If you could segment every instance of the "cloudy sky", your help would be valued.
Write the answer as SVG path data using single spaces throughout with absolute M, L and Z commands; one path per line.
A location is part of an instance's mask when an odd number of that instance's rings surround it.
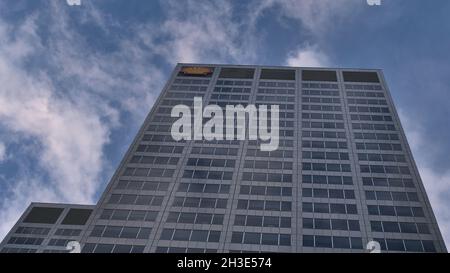
M 17 0 L 0 2 L 0 241 L 31 201 L 95 203 L 133 138 L 176 62 L 185 62 L 377 68 L 383 69 L 398 109 L 416 160 L 446 241 L 450 243 L 450 56 L 450 0 L 382 0 L 382 6 L 368 6 L 365 0 L 291 0 L 197 1 L 171 0 L 152 1 L 130 0 L 81 0 L 80 6 L 69 6 L 66 0 Z

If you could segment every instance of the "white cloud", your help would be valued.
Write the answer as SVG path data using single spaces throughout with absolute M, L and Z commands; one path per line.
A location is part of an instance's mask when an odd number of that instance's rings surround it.
M 77 6 L 81 5 L 81 0 L 66 0 L 67 4 L 70 6 L 72 6 L 77 5 Z
M 424 137 L 424 130 L 420 123 L 411 119 L 404 111 L 398 111 L 413 154 L 416 163 L 428 196 L 439 225 L 443 237 L 447 245 L 450 245 L 450 213 L 449 209 L 450 203 L 449 199 L 450 195 L 450 171 L 441 172 L 441 173 L 435 171 L 429 164 L 431 158 L 435 157 L 437 153 L 436 147 Z
M 1 163 L 4 159 L 5 161 L 6 155 L 6 148 L 4 143 L 0 142 L 0 161 Z
M 19 25 L 12 25 L 0 20 L 0 112 L 0 126 L 10 134 L 22 138 L 32 138 L 35 142 L 30 157 L 35 159 L 45 174 L 29 173 L 24 165 L 16 178 L 12 188 L 1 188 L 9 193 L 8 197 L 0 202 L 0 239 L 31 201 L 93 203 L 95 190 L 104 182 L 100 176 L 109 163 L 104 157 L 103 149 L 108 142 L 111 132 L 119 127 L 122 112 L 132 113 L 136 124 L 140 124 L 160 90 L 166 75 L 154 64 L 154 58 L 161 58 L 172 65 L 178 62 L 204 62 L 219 63 L 224 62 L 251 63 L 258 60 L 257 52 L 259 41 L 256 23 L 264 10 L 279 3 L 285 16 L 300 20 L 305 27 L 312 31 L 324 31 L 335 10 L 341 10 L 334 1 L 324 1 L 328 4 L 305 1 L 275 1 L 254 1 L 255 6 L 236 18 L 230 3 L 221 1 L 205 1 L 201 6 L 195 1 L 161 1 L 161 5 L 167 10 L 167 18 L 159 23 L 149 23 L 145 25 L 127 25 L 122 30 L 130 36 L 114 43 L 118 47 L 110 53 L 94 52 L 83 36 L 75 30 L 64 2 L 49 1 L 47 10 L 36 11 Z M 78 11 L 81 24 L 93 24 L 108 34 L 111 24 L 117 29 L 122 26 L 112 18 L 101 14 L 92 2 L 84 2 Z M 289 63 L 299 62 L 303 65 L 321 65 L 327 62 L 326 55 L 315 44 L 291 53 Z M 45 60 L 45 65 L 34 71 L 25 63 L 30 57 L 38 57 Z M 49 21 L 46 32 L 37 32 L 37 22 L 44 18 Z M 42 38 L 42 33 L 48 33 L 49 37 Z
M 276 6 L 281 7 L 281 13 L 283 16 L 295 19 L 301 22 L 303 28 L 312 32 L 316 36 L 320 36 L 326 33 L 333 25 L 342 21 L 351 13 L 358 12 L 365 5 L 361 1 L 349 0 L 304 0 L 300 1 L 296 0 L 265 0 L 267 7 Z
M 132 31 L 128 37 L 116 42 L 118 49 L 108 53 L 93 52 L 83 36 L 75 30 L 63 5 L 49 1 L 47 11 L 37 11 L 18 25 L 11 25 L 0 19 L 0 81 L 2 85 L 0 92 L 0 126 L 19 143 L 24 139 L 34 139 L 29 157 L 36 159 L 36 164 L 44 173 L 33 173 L 28 171 L 29 166 L 24 162 L 18 162 L 21 168 L 12 185 L 2 189 L 9 194 L 0 203 L 0 239 L 4 236 L 31 201 L 43 202 L 95 203 L 95 191 L 105 182 L 100 175 L 109 163 L 104 157 L 103 149 L 109 141 L 109 135 L 120 126 L 120 115 L 125 111 L 134 115 L 135 124 L 140 124 L 161 89 L 165 75 L 153 63 L 152 58 L 161 57 L 173 65 L 178 61 L 219 62 L 229 59 L 237 61 L 251 58 L 254 50 L 247 50 L 250 45 L 244 44 L 238 34 L 239 25 L 232 23 L 230 5 L 219 2 L 202 4 L 202 9 L 197 10 L 195 2 L 188 2 L 184 6 L 175 1 L 163 4 L 171 7 L 168 17 L 160 26 L 155 24 L 126 26 L 126 31 Z M 85 3 L 80 11 L 83 24 L 93 24 L 108 32 L 109 23 L 121 28 L 118 23 L 106 20 L 91 3 Z M 44 18 L 50 21 L 46 25 L 49 39 L 43 39 L 36 23 Z M 46 62 L 33 71 L 26 63 L 30 57 L 39 57 Z M 180 19 L 186 9 L 193 15 Z M 250 37 L 244 41 L 252 41 Z
M 2 85 L 0 92 L 0 125 L 3 132 L 17 143 L 31 138 L 33 147 L 28 156 L 36 160 L 34 163 L 16 162 L 20 167 L 14 178 L 14 184 L 1 181 L 2 199 L 0 203 L 0 239 L 4 236 L 31 201 L 46 202 L 96 203 L 95 193 L 104 182 L 101 174 L 110 164 L 104 157 L 103 149 L 108 142 L 111 132 L 120 126 L 120 113 L 128 112 L 135 116 L 136 123 L 140 123 L 147 112 L 162 84 L 162 73 L 156 66 L 146 66 L 147 55 L 145 51 L 126 39 L 122 40 L 117 51 L 109 54 L 90 52 L 89 47 L 68 22 L 68 17 L 59 3 L 50 2 L 48 11 L 51 23 L 47 27 L 50 34 L 47 44 L 43 45 L 43 40 L 37 30 L 37 22 L 46 16 L 45 12 L 30 14 L 25 21 L 17 25 L 12 25 L 0 20 L 0 81 Z M 42 64 L 35 71 L 26 64 L 31 57 L 41 59 Z M 90 20 L 90 10 L 85 8 L 84 20 Z M 94 14 L 95 24 L 99 19 L 98 14 Z M 19 151 L 11 151 L 13 155 Z
M 15 33 L 15 41 L 9 40 L 10 33 L 6 32 L 5 22 L 0 22 L 0 79 L 2 85 L 0 92 L 0 125 L 12 135 L 31 137 L 40 143 L 39 155 L 29 155 L 37 157 L 39 166 L 48 172 L 51 181 L 41 180 L 37 174 L 28 174 L 24 177 L 17 177 L 17 181 L 12 188 L 7 189 L 9 195 L 0 202 L 1 209 L 0 220 L 0 238 L 8 230 L 30 201 L 65 201 L 85 203 L 92 203 L 95 192 L 99 184 L 98 177 L 103 164 L 102 153 L 102 146 L 108 142 L 109 127 L 102 123 L 98 114 L 87 107 L 82 100 L 75 102 L 58 97 L 52 82 L 46 74 L 32 75 L 22 68 L 21 64 L 25 58 L 40 48 L 33 27 L 35 18 L 29 18 Z
M 311 36 L 310 41 L 306 45 L 302 45 L 297 49 L 288 53 L 285 63 L 290 66 L 315 67 L 322 67 L 331 65 L 330 57 L 328 53 L 322 50 L 322 44 L 324 39 L 337 25 L 350 18 L 349 14 L 354 14 L 358 12 L 365 6 L 363 2 L 351 0 L 305 0 L 301 1 L 293 0 L 265 0 L 265 8 L 275 7 L 279 7 L 281 10 L 280 16 L 290 18 L 299 22 L 298 28 L 302 30 L 298 33 L 306 37 L 305 32 L 308 32 Z
M 323 67 L 329 65 L 328 56 L 323 52 L 314 47 L 307 46 L 309 47 L 302 48 L 290 53 L 285 63 L 289 66 L 302 67 Z
M 162 56 L 169 62 L 173 63 L 182 62 L 186 63 L 191 62 L 214 63 L 229 62 L 250 63 L 256 59 L 256 54 L 255 49 L 257 46 L 256 34 L 251 32 L 255 22 L 250 22 L 248 17 L 240 23 L 234 16 L 231 2 L 217 1 L 205 1 L 200 5 L 195 1 L 186 1 L 181 3 L 178 1 L 168 0 L 170 1 L 162 1 L 163 8 L 167 11 L 167 19 L 161 24 L 156 27 L 152 24 L 143 26 L 140 37 L 154 52 Z M 166 39 L 164 43 L 158 42 L 162 39 Z

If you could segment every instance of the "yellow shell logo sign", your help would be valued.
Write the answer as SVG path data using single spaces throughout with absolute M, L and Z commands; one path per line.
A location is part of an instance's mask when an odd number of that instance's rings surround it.
M 191 75 L 208 75 L 212 73 L 213 72 L 211 68 L 207 67 L 185 67 L 180 71 L 184 74 Z

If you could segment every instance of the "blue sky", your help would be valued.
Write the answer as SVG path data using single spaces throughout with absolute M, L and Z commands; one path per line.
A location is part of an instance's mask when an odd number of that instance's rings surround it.
M 147 1 L 135 0 L 81 0 L 81 6 L 69 6 L 65 0 L 51 1 L 17 1 L 0 1 L 0 239 L 4 236 L 30 201 L 95 203 L 133 138 L 176 62 L 222 63 L 379 68 L 383 69 L 399 112 L 417 163 L 446 241 L 450 243 L 450 141 L 450 58 L 448 52 L 450 45 L 450 0 L 382 0 L 382 6 L 368 6 L 365 0 L 303 0 L 190 1 L 176 0 Z

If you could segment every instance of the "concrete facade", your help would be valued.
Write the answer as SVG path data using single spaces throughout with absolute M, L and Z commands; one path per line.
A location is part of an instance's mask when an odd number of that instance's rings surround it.
M 95 208 L 80 239 L 84 252 L 367 252 L 366 244 L 373 240 L 379 242 L 383 252 L 446 252 L 446 248 L 409 147 L 391 96 L 381 70 L 218 65 L 208 64 L 178 64 L 172 74 Z M 171 126 L 175 119 L 170 117 L 172 107 L 179 104 L 192 105 L 193 97 L 203 97 L 203 105 L 214 104 L 220 105 L 255 104 L 280 105 L 280 146 L 275 152 L 260 151 L 259 141 L 250 140 L 196 141 L 175 141 L 171 136 Z

